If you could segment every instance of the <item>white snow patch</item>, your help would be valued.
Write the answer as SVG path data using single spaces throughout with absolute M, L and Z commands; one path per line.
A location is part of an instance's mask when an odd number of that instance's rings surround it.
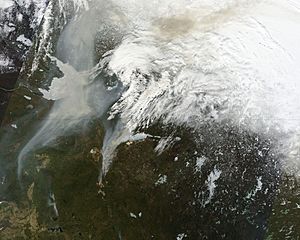
M 4 8 L 2 9 L 8 8 L 12 6 L 13 6 L 14 2 L 11 0 L 0 0 L 0 8 Z
M 48 200 L 48 206 L 53 207 L 53 208 L 55 215 L 55 216 L 59 216 L 59 214 L 55 198 L 55 195 L 52 193 L 51 192 Z
M 257 184 L 255 189 L 249 192 L 247 196 L 245 197 L 248 199 L 253 198 L 251 197 L 256 197 L 254 196 L 258 193 L 257 192 L 262 190 L 263 183 L 262 182 L 262 176 L 258 177 L 257 178 Z
M 159 185 L 163 184 L 167 182 L 167 176 L 165 175 L 161 175 L 157 181 L 155 183 L 156 186 Z
M 46 8 L 46 6 L 41 6 L 41 8 L 38 12 L 39 19 L 37 19 L 36 23 L 32 24 L 34 25 L 38 24 L 38 26 L 43 18 L 43 23 L 41 26 L 41 30 L 39 42 L 39 47 L 38 47 L 36 55 L 33 61 L 32 66 L 31 72 L 35 72 L 38 68 L 39 62 L 41 58 L 45 58 L 46 57 L 43 51 L 44 49 L 46 53 L 52 52 L 50 50 L 52 46 L 51 39 L 51 34 L 53 30 L 51 26 L 53 19 L 54 4 L 51 0 L 49 4 Z
M 210 173 L 206 182 L 208 188 L 209 194 L 209 195 L 205 203 L 203 204 L 205 205 L 209 203 L 213 197 L 216 186 L 215 182 L 219 179 L 221 175 L 221 171 L 216 168 L 216 165 L 215 167 L 211 173 Z
M 16 26 L 12 23 L 7 22 L 5 21 L 4 23 L 0 25 L 0 35 L 3 35 L 0 37 L 7 37 L 9 33 L 13 32 L 16 28 Z
M 187 234 L 183 233 L 181 233 L 177 235 L 176 240 L 183 240 L 186 236 L 187 238 Z
M 22 22 L 23 18 L 23 14 L 19 13 L 17 15 L 17 20 L 20 22 Z
M 205 161 L 206 161 L 206 157 L 202 156 L 203 157 L 197 157 L 195 169 L 197 172 L 200 172 L 202 167 L 203 166 Z
M 26 95 L 24 95 L 24 98 L 27 100 L 31 100 L 32 98 Z
M 0 69 L 3 68 L 11 66 L 13 64 L 12 60 L 5 56 L 6 55 L 0 54 Z
M 18 37 L 16 40 L 24 44 L 24 45 L 29 47 L 32 46 L 32 41 L 24 36 L 24 34 L 23 34 L 19 36 Z
M 92 154 L 96 154 L 97 153 L 96 148 L 95 150 L 94 148 L 90 150 L 91 155 Z

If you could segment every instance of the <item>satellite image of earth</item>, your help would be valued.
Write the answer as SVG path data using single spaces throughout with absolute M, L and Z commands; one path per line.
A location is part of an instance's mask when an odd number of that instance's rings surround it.
M 0 240 L 75 240 L 79 239 L 110 240 L 271 240 L 300 239 L 300 91 L 300 0 L 52 0 L 0 0 Z

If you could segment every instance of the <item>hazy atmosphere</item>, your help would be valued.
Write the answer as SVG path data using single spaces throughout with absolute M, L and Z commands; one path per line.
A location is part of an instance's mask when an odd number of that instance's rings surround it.
M 216 240 L 220 239 L 255 240 L 300 239 L 300 190 L 298 183 L 300 174 L 300 0 L 82 0 L 0 0 L 0 239 L 50 239 L 140 240 L 144 239 L 181 240 Z

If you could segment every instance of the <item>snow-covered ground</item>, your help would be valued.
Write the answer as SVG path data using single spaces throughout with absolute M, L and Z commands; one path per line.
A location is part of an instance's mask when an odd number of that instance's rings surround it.
M 0 48 L 0 54 L 11 60 L 9 65 L 2 63 L 1 72 L 19 71 L 21 67 L 21 63 L 25 58 L 26 53 L 31 46 L 35 33 L 43 18 L 44 12 L 46 8 L 48 0 L 35 1 L 31 0 L 20 0 L 16 1 L 4 0 L 0 0 L 0 41 L 5 43 Z
M 4 9 L 12 6 L 13 5 L 13 1 L 11 0 L 0 0 L 0 8 L 3 8 Z
M 7 56 L 0 54 L 0 72 L 4 70 L 4 69 L 8 69 L 13 67 L 13 64 L 12 60 L 7 57 Z

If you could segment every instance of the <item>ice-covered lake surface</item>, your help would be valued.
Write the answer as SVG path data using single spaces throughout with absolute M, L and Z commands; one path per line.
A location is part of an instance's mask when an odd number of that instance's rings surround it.
M 235 0 L 207 1 L 180 0 L 150 1 L 137 0 L 87 1 L 71 1 L 76 15 L 64 25 L 56 40 L 52 40 L 53 50 L 48 45 L 50 33 L 54 35 L 53 12 L 56 6 L 62 14 L 69 1 L 61 1 L 56 5 L 50 1 L 39 32 L 38 43 L 34 43 L 27 70 L 20 82 L 25 82 L 35 72 L 48 69 L 39 67 L 40 61 L 54 64 L 59 74 L 53 77 L 53 69 L 46 74 L 52 77 L 48 85 L 42 77 L 34 87 L 29 84 L 22 84 L 33 91 L 24 90 L 22 101 L 26 103 L 26 109 L 31 111 L 18 114 L 19 108 L 14 109 L 17 97 L 13 98 L 7 120 L 9 130 L 4 131 L 1 143 L 8 145 L 16 143 L 13 131 L 27 134 L 10 157 L 15 162 L 16 178 L 20 185 L 28 185 L 27 196 L 32 196 L 32 185 L 44 178 L 48 179 L 39 192 L 49 196 L 48 207 L 63 226 L 68 212 L 80 206 L 78 196 L 66 194 L 73 206 L 64 206 L 64 186 L 69 189 L 70 185 L 54 186 L 65 178 L 71 183 L 82 181 L 79 177 L 92 178 L 97 184 L 100 201 L 108 202 L 109 214 L 102 225 L 114 225 L 112 233 L 107 233 L 104 226 L 98 232 L 123 239 L 137 239 L 134 230 L 148 239 L 152 236 L 157 239 L 280 239 L 284 236 L 292 239 L 300 233 L 297 217 L 288 213 L 299 209 L 297 181 L 300 173 L 300 103 L 298 99 L 300 88 L 300 2 L 294 0 L 260 1 Z M 81 161 L 86 158 L 92 158 L 97 173 L 88 177 L 87 168 Z M 29 116 L 35 115 L 36 127 L 30 125 Z M 39 174 L 41 169 L 57 172 L 53 176 L 48 173 Z M 41 93 L 37 100 L 30 95 L 37 90 Z M 51 102 L 51 106 L 44 111 L 42 105 L 46 102 Z M 88 191 L 86 203 L 94 200 Z M 1 165 L 9 154 L 3 152 Z M 64 171 L 59 164 L 68 167 Z M 78 174 L 78 179 L 74 180 L 74 173 Z M 74 162 L 69 160 L 74 153 Z M 36 193 L 36 202 L 41 201 Z M 151 222 L 158 221 L 158 227 Z M 66 226 L 72 237 L 73 232 Z M 146 230 L 140 229 L 147 224 Z M 285 218 L 291 218 L 287 224 Z M 126 204 L 135 209 L 128 209 Z

